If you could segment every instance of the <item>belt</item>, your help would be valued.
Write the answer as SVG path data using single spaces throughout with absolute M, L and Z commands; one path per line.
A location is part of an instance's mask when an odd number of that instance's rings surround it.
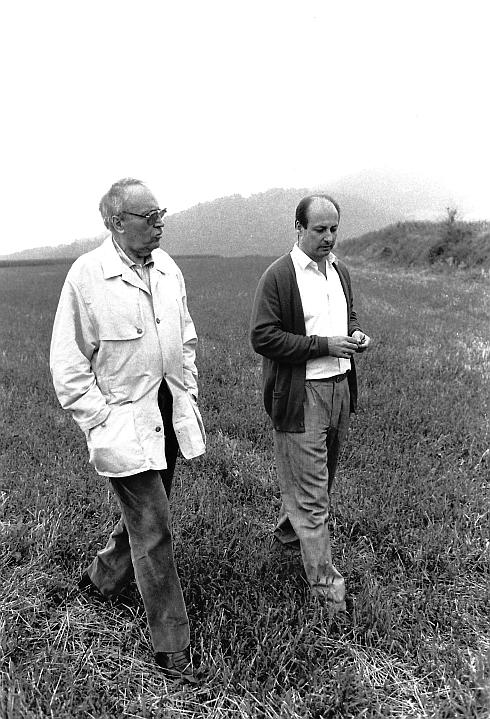
M 322 378 L 317 378 L 310 380 L 306 380 L 309 382 L 333 382 L 338 383 L 342 381 L 346 378 L 348 373 L 347 372 L 345 373 L 333 376 Z

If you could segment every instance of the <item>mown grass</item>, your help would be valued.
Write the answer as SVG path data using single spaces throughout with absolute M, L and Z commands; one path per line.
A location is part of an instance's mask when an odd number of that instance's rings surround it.
M 190 307 L 200 336 L 201 405 L 208 432 L 208 455 L 192 463 L 179 462 L 172 504 L 177 559 L 191 622 L 193 646 L 205 676 L 197 690 L 167 684 L 153 664 L 142 604 L 133 586 L 127 604 L 103 603 L 79 595 L 75 589 L 80 572 L 104 542 L 118 514 L 106 483 L 88 467 L 83 438 L 70 418 L 60 410 L 51 387 L 47 357 L 53 313 L 67 266 L 0 268 L 1 334 L 0 416 L 1 486 L 1 582 L 0 715 L 6 719 L 53 717 L 232 717 L 297 718 L 383 717 L 480 718 L 490 712 L 488 593 L 488 441 L 486 418 L 490 350 L 488 292 L 483 280 L 355 265 L 352 270 L 359 314 L 374 342 L 373 351 L 359 358 L 360 410 L 351 427 L 333 498 L 332 529 L 336 563 L 346 578 L 353 603 L 352 615 L 332 619 L 321 606 L 310 603 L 300 565 L 277 565 L 268 554 L 269 539 L 279 504 L 269 426 L 261 405 L 260 362 L 248 346 L 248 317 L 257 279 L 269 261 L 264 258 L 222 259 L 185 258 L 180 262 L 187 281 Z

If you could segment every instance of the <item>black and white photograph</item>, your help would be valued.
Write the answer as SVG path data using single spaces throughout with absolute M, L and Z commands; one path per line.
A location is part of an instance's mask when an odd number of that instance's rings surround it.
M 490 188 L 489 6 L 483 1 L 306 0 L 187 0 L 87 0 L 82 3 L 25 0 L 0 9 L 2 78 L 0 286 L 0 719 L 488 719 L 490 715 Z

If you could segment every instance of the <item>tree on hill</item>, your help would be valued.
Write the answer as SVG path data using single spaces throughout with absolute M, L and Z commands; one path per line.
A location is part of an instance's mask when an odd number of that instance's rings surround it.
M 429 251 L 429 259 L 431 263 L 440 261 L 444 261 L 451 265 L 454 264 L 459 266 L 463 264 L 468 264 L 469 255 L 471 251 L 471 245 L 467 241 L 471 236 L 471 229 L 459 219 L 459 210 L 455 207 L 446 207 L 446 215 L 441 227 L 440 239 L 432 245 Z
M 418 221 L 398 222 L 381 229 L 339 243 L 338 255 L 376 262 L 389 262 L 394 265 L 415 266 L 440 265 L 464 268 L 490 268 L 490 223 L 482 221 L 478 222 L 464 222 L 458 218 L 458 211 L 448 207 L 445 219 L 439 222 Z

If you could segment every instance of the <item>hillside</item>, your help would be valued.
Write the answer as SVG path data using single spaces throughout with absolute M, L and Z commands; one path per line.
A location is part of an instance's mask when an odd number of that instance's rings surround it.
M 290 248 L 294 240 L 294 210 L 299 200 L 313 188 L 276 188 L 246 197 L 236 194 L 201 203 L 183 211 L 168 215 L 162 247 L 173 255 L 210 255 L 235 256 L 258 255 L 278 256 Z M 378 171 L 365 171 L 341 179 L 326 188 L 339 201 L 342 212 L 339 235 L 339 243 L 377 231 L 387 226 L 414 220 L 432 220 L 443 217 L 444 208 L 450 205 L 464 208 L 464 203 L 452 197 L 446 188 L 421 181 L 409 176 Z M 0 258 L 8 260 L 32 260 L 76 257 L 100 244 L 107 233 L 103 232 L 96 237 L 76 240 L 69 244 L 25 250 Z M 412 222 L 411 228 L 422 226 Z
M 462 268 L 481 268 L 486 270 L 490 268 L 490 222 L 467 222 L 457 221 L 454 217 L 441 222 L 398 222 L 379 230 L 366 233 L 359 237 L 344 240 L 341 245 L 343 256 L 410 266 L 442 264 Z
M 294 210 L 298 202 L 309 191 L 305 189 L 272 189 L 265 192 L 252 195 L 246 198 L 238 194 L 199 204 L 184 211 L 167 216 L 163 246 L 171 255 L 216 254 L 227 256 L 264 255 L 274 256 L 282 254 L 289 249 L 294 239 Z M 355 195 L 336 193 L 342 209 L 341 238 L 353 237 L 370 230 L 374 230 L 404 218 L 399 213 Z M 0 258 L 9 260 L 69 257 L 73 258 L 99 245 L 107 233 L 103 233 L 95 238 L 77 240 L 67 245 L 29 249 Z
M 60 260 L 66 258 L 74 259 L 82 254 L 91 250 L 100 245 L 108 233 L 104 232 L 92 238 L 78 239 L 68 244 L 64 244 L 56 246 L 49 246 L 37 247 L 17 252 L 12 254 L 0 256 L 0 260 L 4 260 L 8 261 L 15 260 L 36 260 L 55 259 Z
M 237 195 L 198 205 L 185 211 L 169 217 L 166 225 L 167 239 L 166 246 L 171 254 L 219 254 L 227 256 L 260 255 L 277 256 L 287 251 L 294 240 L 294 209 L 301 198 L 309 191 L 305 189 L 274 189 L 247 198 Z M 387 212 L 366 200 L 348 195 L 337 195 L 342 210 L 341 233 L 342 237 L 352 237 L 369 229 L 376 229 L 401 217 Z

